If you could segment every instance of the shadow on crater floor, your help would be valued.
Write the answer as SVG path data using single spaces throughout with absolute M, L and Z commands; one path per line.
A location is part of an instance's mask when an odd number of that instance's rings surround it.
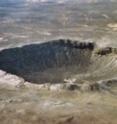
M 59 39 L 60 40 L 50 41 L 45 43 L 39 44 L 34 44 L 28 45 L 21 47 L 11 48 L 3 50 L 0 53 L 0 69 L 1 69 L 9 73 L 11 73 L 19 76 L 30 82 L 35 83 L 47 83 L 45 82 L 57 83 L 63 81 L 63 79 L 72 75 L 72 74 L 79 73 L 85 73 L 87 70 L 90 63 L 90 59 L 94 48 L 94 44 L 92 43 L 84 43 L 76 41 L 67 40 Z

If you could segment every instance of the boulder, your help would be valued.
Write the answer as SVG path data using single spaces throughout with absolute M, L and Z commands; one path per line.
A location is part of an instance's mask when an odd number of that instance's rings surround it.
M 6 73 L 5 71 L 0 70 L 0 77 L 4 76 Z
M 72 91 L 77 90 L 81 89 L 80 88 L 77 84 L 73 83 L 67 83 L 66 85 L 65 83 L 65 88 L 64 89 Z
M 48 90 L 50 86 L 50 84 L 49 83 L 43 84 L 36 84 L 29 82 L 25 82 L 24 84 L 25 88 L 33 89 L 42 90 L 47 89 Z
M 51 84 L 49 88 L 50 91 L 59 91 L 63 90 L 63 84 Z
M 111 54 L 113 50 L 112 49 L 111 47 L 105 47 L 107 48 L 103 48 L 96 50 L 95 54 L 96 53 L 98 55 L 104 55 Z
M 90 90 L 93 91 L 99 91 L 101 88 L 99 84 L 98 83 L 94 83 L 90 85 Z
M 89 83 L 83 83 L 80 90 L 84 92 L 91 91 L 91 88 Z
M 24 84 L 24 79 L 19 77 L 15 75 L 10 74 L 3 71 L 0 71 L 0 87 L 9 88 L 15 88 L 19 87 Z

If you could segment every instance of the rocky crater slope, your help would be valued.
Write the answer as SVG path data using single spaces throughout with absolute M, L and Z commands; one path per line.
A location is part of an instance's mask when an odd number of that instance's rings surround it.
M 1 51 L 0 52 L 0 60 L 1 78 L 1 82 L 8 82 L 5 84 L 9 84 L 9 82 L 13 85 L 17 87 L 21 86 L 25 84 L 28 87 L 38 87 L 39 89 L 43 88 L 55 90 L 62 89 L 79 90 L 99 90 L 104 89 L 108 90 L 110 86 L 114 84 L 115 87 L 117 83 L 116 77 L 117 75 L 117 49 L 115 48 L 108 47 L 104 48 L 98 48 L 97 45 L 92 42 L 83 42 L 75 41 L 67 39 L 58 39 L 60 40 L 55 40 L 44 43 L 38 44 L 33 44 L 25 46 L 14 48 L 5 49 Z M 18 76 L 13 76 L 13 75 L 17 75 Z

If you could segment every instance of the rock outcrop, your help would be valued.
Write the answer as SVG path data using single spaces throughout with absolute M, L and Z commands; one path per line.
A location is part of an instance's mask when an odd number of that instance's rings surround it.
M 7 73 L 4 71 L 0 70 L 0 88 L 5 88 L 12 89 L 20 87 L 24 84 L 24 79 L 19 77 L 18 76 Z
M 104 55 L 113 54 L 117 54 L 117 48 L 107 47 L 103 48 L 100 48 L 95 50 L 95 54 L 100 55 Z

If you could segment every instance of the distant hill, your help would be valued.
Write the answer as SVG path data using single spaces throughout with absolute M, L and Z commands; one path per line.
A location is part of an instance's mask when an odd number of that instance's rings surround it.
M 64 4 L 62 3 L 67 4 L 67 3 L 74 4 L 72 3 L 78 4 L 93 3 L 106 3 L 117 2 L 117 0 L 0 0 L 0 6 L 5 7 L 3 6 L 8 7 L 21 6 L 19 5 L 23 6 L 27 5 L 26 6 L 34 4 L 46 3 L 51 4 Z
M 39 2 L 37 3 L 42 2 L 50 2 L 59 3 L 70 2 L 74 2 L 72 1 L 79 3 L 92 3 L 105 2 L 117 2 L 117 0 L 0 0 L 0 4 L 3 3 L 24 3 L 28 2 L 33 3 L 31 2 L 35 3 L 36 1 L 36 3 Z
M 92 3 L 105 2 L 116 2 L 117 0 L 25 0 L 23 1 L 32 2 L 56 2 L 60 3 L 65 2 L 71 2 L 69 1 L 73 2 L 74 1 L 78 3 Z M 14 0 L 12 0 L 12 1 L 13 1 Z

